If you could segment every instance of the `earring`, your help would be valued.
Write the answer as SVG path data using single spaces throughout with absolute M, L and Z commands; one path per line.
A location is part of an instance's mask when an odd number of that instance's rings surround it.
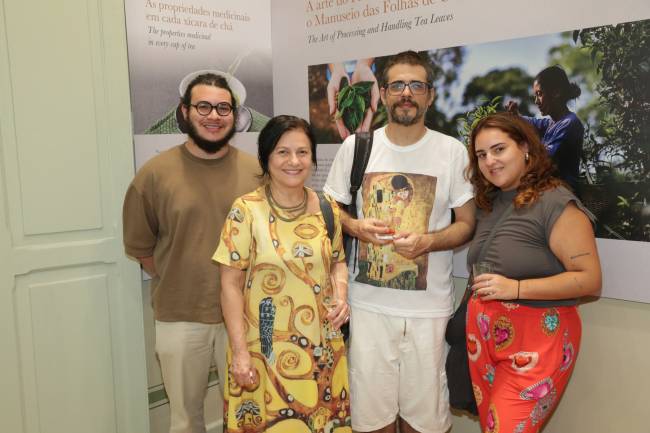
M 527 152 L 525 152 L 525 162 L 527 163 L 529 160 L 529 153 Z

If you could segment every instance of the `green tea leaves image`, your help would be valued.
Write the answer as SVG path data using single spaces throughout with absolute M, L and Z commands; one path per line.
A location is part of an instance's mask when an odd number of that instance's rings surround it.
M 350 132 L 354 132 L 361 124 L 363 120 L 365 111 L 370 106 L 370 92 L 374 83 L 370 81 L 363 81 L 350 85 L 344 77 L 341 81 L 340 90 L 337 96 L 337 107 L 336 118 L 342 118 L 345 126 Z

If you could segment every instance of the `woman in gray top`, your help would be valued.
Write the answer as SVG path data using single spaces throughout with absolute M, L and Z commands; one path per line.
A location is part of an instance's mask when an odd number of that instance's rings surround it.
M 499 113 L 482 119 L 473 130 L 470 138 L 468 175 L 475 188 L 478 211 L 476 232 L 468 253 L 468 264 L 475 264 L 485 241 L 503 213 L 510 212 L 499 223 L 480 260 L 490 262 L 492 272 L 474 276 L 472 287 L 474 294 L 468 303 L 467 344 L 471 376 L 483 432 L 537 432 L 545 422 L 564 390 L 574 366 L 581 335 L 581 325 L 576 306 L 577 298 L 597 294 L 601 286 L 601 270 L 589 213 L 561 181 L 551 175 L 553 167 L 545 149 L 532 126 L 511 113 Z

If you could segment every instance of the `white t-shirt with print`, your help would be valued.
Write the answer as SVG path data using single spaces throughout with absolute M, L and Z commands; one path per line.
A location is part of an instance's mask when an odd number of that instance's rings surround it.
M 386 136 L 385 127 L 375 131 L 372 150 L 357 199 L 358 218 L 373 217 L 388 222 L 394 230 L 422 233 L 443 229 L 451 223 L 451 209 L 460 207 L 473 197 L 472 185 L 464 178 L 464 171 L 468 164 L 467 150 L 459 140 L 429 129 L 421 140 L 409 146 L 394 145 Z M 409 260 L 394 252 L 392 244 L 381 246 L 359 242 L 358 257 L 353 257 L 357 266 L 350 266 L 349 301 L 351 305 L 370 311 L 401 317 L 447 317 L 453 312 L 452 251 L 437 251 Z M 341 203 L 350 204 L 350 174 L 353 158 L 355 137 L 351 136 L 344 141 L 335 158 L 323 190 Z

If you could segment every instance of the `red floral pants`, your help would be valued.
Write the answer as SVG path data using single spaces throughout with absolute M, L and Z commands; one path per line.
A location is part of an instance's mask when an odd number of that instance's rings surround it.
M 484 433 L 524 433 L 538 432 L 563 394 L 574 366 L 581 339 L 581 322 L 576 306 L 563 306 L 547 308 L 535 308 L 514 303 L 497 301 L 483 302 L 476 298 L 471 298 L 468 305 L 467 322 L 467 344 L 470 374 L 478 407 L 481 427 Z

